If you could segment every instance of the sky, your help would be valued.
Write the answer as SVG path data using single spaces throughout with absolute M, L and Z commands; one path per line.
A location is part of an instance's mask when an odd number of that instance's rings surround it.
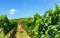
M 0 0 L 0 16 L 2 14 L 6 14 L 8 18 L 20 18 L 33 17 L 33 15 L 37 12 L 41 15 L 43 15 L 46 10 L 50 8 L 54 9 L 55 5 L 55 3 L 59 4 L 60 6 L 60 0 Z

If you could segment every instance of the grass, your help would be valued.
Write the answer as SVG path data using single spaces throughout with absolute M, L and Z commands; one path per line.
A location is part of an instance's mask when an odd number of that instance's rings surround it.
M 16 34 L 16 38 L 27 38 L 28 35 L 27 35 L 26 31 L 21 32 L 17 31 Z
M 16 35 L 15 33 L 16 38 L 28 38 L 28 35 L 26 31 L 22 28 L 23 30 L 23 32 L 18 31 L 18 28 L 16 33 Z M 4 31 L 0 32 L 0 38 L 4 38 L 4 36 L 3 32 Z M 5 34 L 5 38 L 9 38 L 10 34 L 10 31 L 6 36 Z
M 3 36 L 3 32 L 0 32 L 0 38 L 3 38 L 4 34 Z

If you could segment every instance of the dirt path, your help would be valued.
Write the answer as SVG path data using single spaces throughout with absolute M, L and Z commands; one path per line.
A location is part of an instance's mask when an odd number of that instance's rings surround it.
M 18 26 L 16 34 L 16 38 L 30 38 L 27 33 L 22 27 L 21 24 L 18 24 Z
M 23 29 L 21 24 L 19 22 L 17 28 L 15 27 L 11 30 L 10 35 L 10 37 L 8 38 L 32 38 L 28 36 L 27 32 Z M 17 30 L 16 31 L 16 29 L 17 29 Z

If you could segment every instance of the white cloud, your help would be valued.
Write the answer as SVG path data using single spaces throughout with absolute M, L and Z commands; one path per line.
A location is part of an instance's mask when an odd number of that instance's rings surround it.
M 15 14 L 16 10 L 14 9 L 10 9 L 9 13 L 10 11 L 10 14 Z

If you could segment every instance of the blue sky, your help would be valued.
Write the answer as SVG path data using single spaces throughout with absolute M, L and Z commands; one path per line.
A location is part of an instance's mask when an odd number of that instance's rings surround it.
M 0 16 L 2 14 L 6 14 L 8 18 L 23 18 L 31 16 L 31 17 L 37 12 L 41 15 L 45 14 L 44 13 L 47 9 L 52 8 L 52 9 L 55 7 L 55 3 L 60 4 L 60 0 L 0 0 Z

